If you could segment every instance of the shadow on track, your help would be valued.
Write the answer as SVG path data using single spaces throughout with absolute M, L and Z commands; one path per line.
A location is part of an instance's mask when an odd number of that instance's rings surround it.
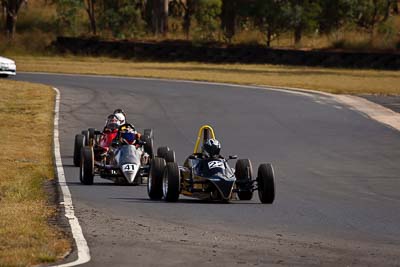
M 109 199 L 118 200 L 125 200 L 125 202 L 140 203 L 147 203 L 168 204 L 196 204 L 200 205 L 201 204 L 214 205 L 241 204 L 252 205 L 257 204 L 261 204 L 256 202 L 257 203 L 247 201 L 243 201 L 233 200 L 229 202 L 213 201 L 206 200 L 190 199 L 180 199 L 176 202 L 166 202 L 163 200 L 153 200 L 146 198 L 111 198 Z

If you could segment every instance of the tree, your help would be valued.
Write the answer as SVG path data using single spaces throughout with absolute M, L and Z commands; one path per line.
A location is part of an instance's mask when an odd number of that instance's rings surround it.
M 77 32 L 78 22 L 79 15 L 79 11 L 83 8 L 83 3 L 79 0 L 57 0 L 55 1 L 56 5 L 57 19 L 58 23 L 58 27 L 64 31 L 70 31 L 74 36 Z
M 376 25 L 387 20 L 388 16 L 387 14 L 389 6 L 388 5 L 388 0 L 356 0 L 353 9 L 353 17 L 355 20 L 357 25 L 365 29 L 370 32 L 371 36 L 371 41 L 372 41 Z
M 168 6 L 169 1 L 167 0 L 147 0 L 146 5 L 146 20 L 152 31 L 155 35 L 161 34 L 166 35 L 168 31 L 168 10 L 169 4 Z
M 222 4 L 221 0 L 198 0 L 197 8 L 196 9 L 195 16 L 198 26 L 198 33 L 200 34 L 200 38 L 204 40 L 211 40 L 215 39 L 215 33 L 218 29 L 218 19 L 221 13 L 221 8 Z
M 6 19 L 5 24 L 6 34 L 9 39 L 13 39 L 13 37 L 16 31 L 17 16 L 21 6 L 27 0 L 1 0 L 1 2 L 6 14 Z
M 88 15 L 90 28 L 90 31 L 95 35 L 97 34 L 97 30 L 96 19 L 95 8 L 96 0 L 85 0 L 85 9 Z
M 221 28 L 224 34 L 224 35 L 228 41 L 230 43 L 232 39 L 236 32 L 236 20 L 238 9 L 238 1 L 236 0 L 222 0 L 221 15 Z
M 321 2 L 321 12 L 318 19 L 320 33 L 330 33 L 335 30 L 339 29 L 341 27 L 346 23 L 350 21 L 351 14 L 352 10 L 352 0 L 326 0 Z
M 267 47 L 270 47 L 272 42 L 273 38 L 281 33 L 285 28 L 285 22 L 288 19 L 283 11 L 284 6 L 285 2 L 281 0 L 257 0 L 254 4 L 251 10 L 255 24 L 261 31 L 265 33 L 266 37 L 266 41 Z
M 189 39 L 191 24 L 192 17 L 195 12 L 196 8 L 196 0 L 186 0 L 186 2 L 184 5 L 184 9 L 185 9 L 184 13 L 183 22 L 183 29 L 186 36 L 186 39 Z
M 294 41 L 295 45 L 299 45 L 301 41 L 304 32 L 317 29 L 318 23 L 318 17 L 320 12 L 320 8 L 319 1 L 307 0 L 288 0 L 285 6 L 284 10 L 288 19 L 287 25 L 286 26 L 294 31 Z
M 143 22 L 141 16 L 140 3 L 135 1 L 129 0 L 103 0 L 102 10 L 99 15 L 99 25 L 102 30 L 106 30 L 111 32 L 114 37 L 124 38 L 126 34 L 133 36 L 137 34 L 142 30 L 143 26 Z

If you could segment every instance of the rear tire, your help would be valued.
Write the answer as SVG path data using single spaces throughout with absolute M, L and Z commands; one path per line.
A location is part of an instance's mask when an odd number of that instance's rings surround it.
M 168 150 L 165 156 L 165 159 L 167 163 L 172 163 L 176 162 L 175 153 L 173 150 L 169 150 L 169 152 Z
M 274 170 L 271 164 L 261 164 L 258 169 L 258 175 L 257 179 L 258 185 L 258 193 L 260 201 L 265 204 L 271 204 L 274 202 L 275 196 Z
M 149 136 L 144 136 L 144 138 L 143 138 L 145 142 L 144 149 L 144 151 L 148 154 L 151 159 L 154 157 L 153 139 L 148 137 Z
M 248 159 L 240 159 L 236 161 L 235 170 L 235 175 L 237 179 L 236 185 L 239 190 L 243 190 L 244 191 L 239 191 L 237 194 L 240 200 L 251 200 L 253 196 L 253 192 L 249 190 L 250 187 L 252 182 L 253 172 L 251 161 Z
M 74 148 L 73 162 L 76 167 L 79 167 L 81 162 L 81 151 L 85 144 L 85 139 L 84 135 L 80 134 L 76 134 L 78 135 L 75 135 Z
M 164 199 L 168 202 L 175 202 L 179 199 L 180 191 L 180 181 L 179 168 L 176 162 L 168 162 L 165 169 L 163 176 L 163 184 L 162 182 L 163 189 L 163 193 Z
M 163 175 L 166 164 L 165 160 L 163 158 L 155 157 L 155 158 L 151 160 L 151 164 L 150 171 L 147 184 L 148 194 L 149 198 L 153 200 L 159 200 L 162 198 L 163 194 L 162 183 Z
M 94 176 L 94 155 L 92 147 L 86 146 L 82 149 L 81 165 L 80 170 L 80 179 L 83 184 L 87 185 L 91 185 L 93 184 Z
M 165 160 L 167 152 L 171 149 L 170 148 L 166 146 L 162 147 L 159 147 L 157 150 L 157 156 L 161 158 L 164 158 Z

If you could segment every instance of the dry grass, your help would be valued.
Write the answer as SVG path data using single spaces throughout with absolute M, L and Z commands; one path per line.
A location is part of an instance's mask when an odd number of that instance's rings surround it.
M 358 70 L 336 69 L 305 67 L 296 67 L 264 65 L 220 64 L 180 63 L 170 63 L 138 62 L 105 58 L 61 57 L 15 57 L 19 71 L 51 72 L 60 73 L 111 75 L 146 77 L 156 77 L 172 79 L 181 79 L 203 81 L 226 82 L 231 83 L 294 87 L 317 90 L 334 93 L 358 94 L 362 93 L 373 94 L 400 94 L 400 72 L 394 71 Z
M 55 261 L 69 249 L 69 243 L 54 226 L 50 225 L 49 221 L 55 213 L 55 206 L 49 202 L 48 196 L 44 189 L 44 183 L 54 177 L 52 158 L 52 127 L 54 100 L 54 92 L 50 87 L 0 79 L 0 134 L 1 138 L 0 163 L 0 203 L 0 266 L 25 266 Z

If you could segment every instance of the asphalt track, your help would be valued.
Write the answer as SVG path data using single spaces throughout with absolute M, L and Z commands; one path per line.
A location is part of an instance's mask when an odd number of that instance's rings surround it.
M 19 74 L 16 79 L 47 84 L 57 87 L 61 91 L 60 125 L 61 152 L 66 178 L 71 191 L 76 213 L 90 248 L 92 260 L 84 266 L 253 266 L 309 266 L 313 265 L 336 266 L 400 266 L 400 133 L 338 103 L 328 96 L 300 93 L 170 81 L 103 77 L 34 74 Z M 106 116 L 116 108 L 122 108 L 127 112 L 129 121 L 136 125 L 138 129 L 154 128 L 156 146 L 167 145 L 174 149 L 180 163 L 192 152 L 198 128 L 204 124 L 212 125 L 222 145 L 224 155 L 235 155 L 252 160 L 254 173 L 261 162 L 273 162 L 276 175 L 276 199 L 273 205 L 260 205 L 256 193 L 252 201 L 233 201 L 229 204 L 209 203 L 183 198 L 177 203 L 154 202 L 148 199 L 145 186 L 119 186 L 98 177 L 92 187 L 79 184 L 79 169 L 72 166 L 73 140 L 75 134 L 88 127 L 102 128 Z M 74 253 L 66 259 L 73 261 Z

